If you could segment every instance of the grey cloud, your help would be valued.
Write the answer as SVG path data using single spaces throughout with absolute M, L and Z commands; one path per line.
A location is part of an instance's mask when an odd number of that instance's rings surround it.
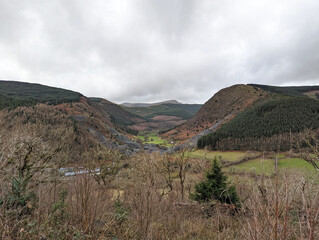
M 89 96 L 100 96 L 115 102 L 134 101 L 155 101 L 173 99 L 185 102 L 204 102 L 221 88 L 240 83 L 255 83 L 279 85 L 298 84 L 319 84 L 319 71 L 317 66 L 319 58 L 319 5 L 318 1 L 284 0 L 279 2 L 275 0 L 261 1 L 240 0 L 236 1 L 184 0 L 166 0 L 160 1 L 138 0 L 82 1 L 70 0 L 44 1 L 40 0 L 24 1 L 12 0 L 8 1 L 0 0 L 0 78 L 34 82 L 72 89 Z

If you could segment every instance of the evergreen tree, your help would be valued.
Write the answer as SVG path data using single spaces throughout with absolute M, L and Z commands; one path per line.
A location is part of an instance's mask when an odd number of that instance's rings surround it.
M 212 133 L 201 137 L 198 141 L 198 148 L 208 147 L 212 149 L 221 150 L 239 150 L 276 151 L 278 150 L 285 151 L 290 149 L 291 133 L 298 133 L 308 129 L 319 129 L 319 101 L 306 97 L 289 97 L 280 95 L 276 97 L 270 97 L 258 102 L 244 111 Z M 288 144 L 280 144 L 281 149 L 277 149 L 279 137 L 281 142 L 285 141 Z M 260 144 L 257 144 L 259 140 Z
M 235 186 L 230 186 L 227 181 L 227 177 L 222 171 L 220 166 L 217 161 L 217 158 L 215 158 L 210 168 L 210 170 L 206 173 L 206 177 L 204 181 L 199 183 L 195 187 L 195 192 L 193 195 L 193 199 L 199 202 L 208 202 L 214 199 L 224 203 L 233 204 L 239 206 L 240 201 L 236 191 Z

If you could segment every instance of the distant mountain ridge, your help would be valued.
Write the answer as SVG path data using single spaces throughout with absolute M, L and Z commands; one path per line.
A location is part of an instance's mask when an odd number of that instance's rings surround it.
M 168 100 L 166 101 L 159 102 L 153 103 L 129 103 L 127 102 L 120 104 L 121 106 L 130 107 L 145 107 L 161 105 L 168 104 L 183 104 L 181 103 L 176 100 Z
M 152 130 L 156 131 L 165 131 L 169 129 L 173 128 L 183 123 L 188 119 L 194 116 L 195 113 L 199 110 L 202 105 L 198 104 L 183 104 L 179 103 L 177 104 L 171 103 L 173 101 L 169 101 L 170 103 L 163 103 L 158 105 L 154 105 L 145 107 L 128 107 L 122 106 L 122 108 L 129 112 L 142 118 L 147 122 L 134 124 L 132 127 L 133 128 L 140 131 L 148 131 Z

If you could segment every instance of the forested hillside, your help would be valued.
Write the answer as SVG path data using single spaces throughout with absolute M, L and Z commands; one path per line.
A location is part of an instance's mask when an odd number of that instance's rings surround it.
M 169 138 L 180 141 L 188 140 L 222 121 L 228 121 L 234 117 L 245 109 L 249 107 L 256 101 L 267 96 L 267 92 L 264 91 L 258 88 L 246 85 L 240 84 L 223 89 L 218 92 L 204 104 L 196 114 L 189 120 L 182 125 L 164 134 L 163 136 Z
M 281 148 L 289 148 L 290 144 L 288 139 L 289 133 L 297 133 L 309 129 L 315 129 L 319 128 L 319 101 L 306 97 L 296 97 L 276 95 L 262 101 L 238 115 L 236 118 L 225 124 L 215 132 L 201 138 L 198 142 L 198 147 L 201 148 L 208 146 L 213 149 L 235 149 L 242 150 L 247 149 L 254 150 L 273 150 L 277 148 L 279 136 L 281 139 Z
M 166 104 L 162 104 L 164 105 L 171 108 L 180 109 L 185 111 L 191 113 L 191 117 L 192 116 L 197 113 L 202 106 L 202 104 L 178 104 L 168 103 Z
M 127 111 L 122 107 L 107 100 L 100 98 L 90 98 L 90 100 L 96 103 L 101 109 L 107 113 L 110 117 L 111 122 L 112 122 L 121 128 L 126 132 L 136 135 L 139 132 L 129 127 L 131 126 L 145 121 L 144 119 Z
M 0 109 L 7 108 L 14 108 L 20 106 L 31 106 L 39 103 L 58 104 L 66 102 L 72 102 L 79 101 L 80 97 L 84 95 L 73 91 L 52 87 L 44 86 L 44 85 L 12 81 L 0 81 Z
M 253 84 L 249 84 L 247 85 L 251 86 L 275 93 L 276 93 L 289 96 L 301 96 L 306 97 L 305 93 L 313 91 L 319 91 L 319 86 L 301 86 L 283 87 L 271 86 L 265 85 Z

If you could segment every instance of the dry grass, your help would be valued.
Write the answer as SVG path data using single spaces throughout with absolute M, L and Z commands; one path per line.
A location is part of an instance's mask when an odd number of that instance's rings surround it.
M 0 206 L 0 235 L 2 239 L 186 239 L 319 239 L 319 175 L 293 170 L 280 171 L 276 177 L 261 177 L 254 179 L 249 183 L 242 181 L 236 182 L 237 190 L 242 201 L 242 208 L 235 210 L 232 206 L 215 202 L 200 204 L 193 202 L 188 195 L 193 191 L 194 184 L 199 181 L 203 172 L 195 174 L 189 165 L 186 169 L 184 187 L 177 178 L 173 180 L 170 176 L 178 171 L 178 160 L 176 156 L 166 156 L 141 154 L 123 161 L 119 171 L 110 171 L 105 174 L 114 174 L 115 178 L 109 175 L 102 181 L 91 175 L 82 175 L 65 179 L 57 175 L 51 176 L 49 181 L 40 181 L 39 175 L 34 175 L 28 189 L 36 194 L 36 201 L 28 203 L 24 206 L 9 206 L 4 203 Z M 5 199 L 10 192 L 11 182 L 2 175 L 0 183 L 0 199 Z M 113 161 L 120 161 L 114 154 L 114 159 L 100 159 L 95 163 L 94 168 L 99 164 L 107 166 Z M 30 209 L 28 213 L 23 213 L 23 208 Z M 114 197 L 115 188 L 120 194 Z M 186 189 L 184 198 L 182 193 Z

